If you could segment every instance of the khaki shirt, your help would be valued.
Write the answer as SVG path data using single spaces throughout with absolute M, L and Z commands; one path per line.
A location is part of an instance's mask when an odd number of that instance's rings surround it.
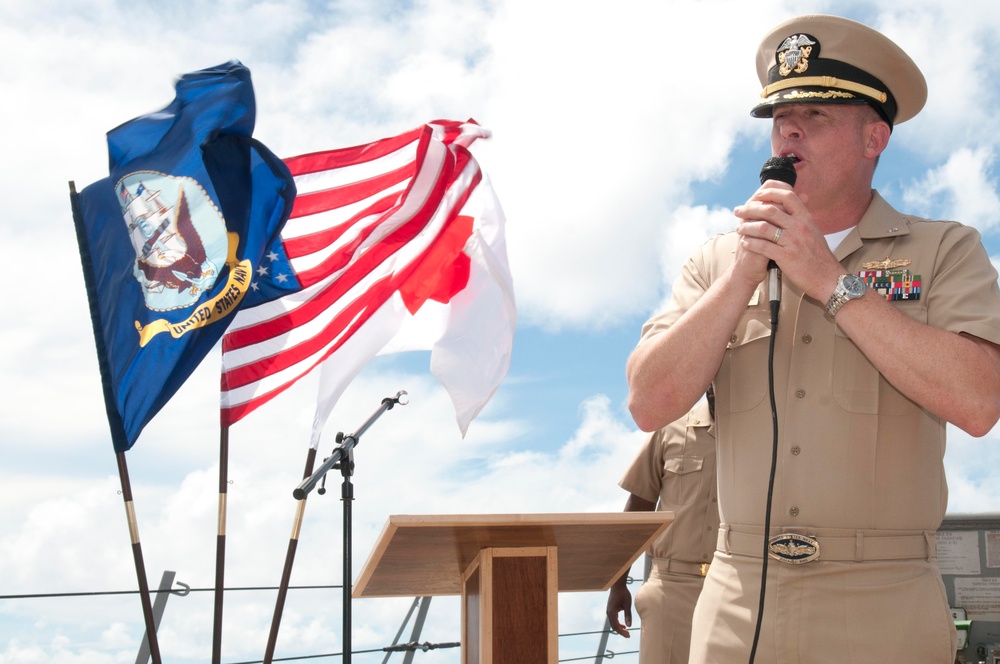
M 674 511 L 674 519 L 663 534 L 655 540 L 647 552 L 651 557 L 710 564 L 716 547 L 719 516 L 717 501 L 715 435 L 707 402 L 703 398 L 686 416 L 649 435 L 619 483 L 622 488 L 656 505 L 657 511 Z
M 807 297 L 786 280 L 783 289 L 775 351 L 775 382 L 779 443 L 771 525 L 778 530 L 816 527 L 867 530 L 937 530 L 946 511 L 947 491 L 943 462 L 946 423 L 909 400 L 888 383 L 826 313 L 824 304 Z M 1000 291 L 997 275 L 975 229 L 953 222 L 931 221 L 899 214 L 876 193 L 867 213 L 834 252 L 848 273 L 861 271 L 865 262 L 889 259 L 912 261 L 905 269 L 921 279 L 920 299 L 892 302 L 902 312 L 919 321 L 944 330 L 967 333 L 1000 344 Z M 722 522 L 762 527 L 772 448 L 772 423 L 768 390 L 769 302 L 766 280 L 759 288 L 734 332 L 714 382 L 719 450 L 719 497 Z M 710 239 L 685 265 L 666 310 L 645 324 L 641 343 L 676 322 L 730 265 L 738 238 L 734 232 Z

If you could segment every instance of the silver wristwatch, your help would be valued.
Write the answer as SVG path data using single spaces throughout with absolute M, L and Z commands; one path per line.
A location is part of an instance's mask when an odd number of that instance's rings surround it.
M 865 293 L 867 289 L 867 285 L 862 278 L 855 274 L 845 274 L 840 276 L 836 287 L 829 299 L 826 306 L 826 314 L 832 318 L 840 309 L 848 301 L 861 298 Z

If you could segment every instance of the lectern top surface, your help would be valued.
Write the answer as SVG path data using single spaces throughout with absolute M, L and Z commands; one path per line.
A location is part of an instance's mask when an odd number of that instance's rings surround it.
M 390 517 L 359 576 L 353 592 L 354 597 L 457 595 L 462 591 L 462 575 L 483 548 L 557 547 L 559 591 L 587 591 L 607 589 L 672 522 L 673 514 L 669 512 L 616 512 L 608 513 L 445 515 L 394 515 Z

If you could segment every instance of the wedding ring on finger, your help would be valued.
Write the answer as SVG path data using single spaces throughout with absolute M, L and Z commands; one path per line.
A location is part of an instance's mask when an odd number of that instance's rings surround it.
M 778 244 L 778 242 L 782 233 L 782 228 L 778 227 L 771 241 L 775 244 Z

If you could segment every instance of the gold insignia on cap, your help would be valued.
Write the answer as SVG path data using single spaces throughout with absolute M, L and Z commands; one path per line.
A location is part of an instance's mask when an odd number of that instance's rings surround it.
M 816 99 L 851 99 L 855 97 L 852 93 L 836 90 L 830 90 L 823 92 L 794 90 L 786 94 L 782 95 L 782 99 L 791 100 Z
M 911 260 L 907 259 L 892 259 L 887 256 L 886 258 L 880 261 L 872 261 L 863 263 L 861 268 L 868 270 L 891 270 L 906 267 L 911 264 Z
M 786 77 L 792 73 L 802 74 L 808 69 L 809 63 L 808 59 L 816 42 L 804 34 L 797 34 L 786 38 L 777 51 L 777 57 L 779 64 L 779 74 Z

